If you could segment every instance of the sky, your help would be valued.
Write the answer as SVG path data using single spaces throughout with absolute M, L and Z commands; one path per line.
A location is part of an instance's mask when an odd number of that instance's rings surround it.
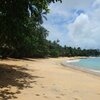
M 53 3 L 49 5 L 50 12 L 47 16 L 48 21 L 44 20 L 43 26 L 49 31 L 49 37 L 48 35 L 47 39 L 53 41 L 58 39 L 60 40 L 59 45 L 60 43 L 63 47 L 65 45 L 75 47 L 80 47 L 84 49 L 84 48 L 89 49 L 93 48 L 94 49 L 100 49 L 100 0 L 61 0 L 64 2 L 60 3 L 59 2 L 54 4 Z

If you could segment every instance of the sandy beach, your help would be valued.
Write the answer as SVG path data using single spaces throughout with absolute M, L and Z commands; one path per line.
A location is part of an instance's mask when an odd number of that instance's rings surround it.
M 22 59 L 24 60 L 14 59 L 0 60 L 0 100 L 100 100 L 100 77 L 84 72 L 70 68 L 62 66 L 61 63 L 62 62 L 71 58 L 51 58 L 47 59 Z

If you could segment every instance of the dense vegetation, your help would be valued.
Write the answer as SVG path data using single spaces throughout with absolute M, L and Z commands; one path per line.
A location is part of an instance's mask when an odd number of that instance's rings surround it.
M 95 56 L 100 55 L 100 52 L 97 50 L 82 50 L 79 48 L 75 49 L 77 48 L 65 47 L 67 46 L 63 47 L 58 44 L 58 41 L 51 42 L 51 41 L 46 40 L 46 36 L 47 37 L 49 32 L 43 27 L 42 28 L 43 18 L 46 19 L 45 15 L 50 12 L 48 8 L 49 4 L 53 2 L 54 3 L 60 1 L 61 3 L 61 0 L 0 0 L 0 53 L 1 57 L 19 57 L 17 58 L 26 57 L 46 57 L 51 56 L 49 57 L 67 56 L 91 56 L 89 55 Z
M 49 40 L 49 55 L 52 57 L 59 57 L 60 56 L 64 57 L 68 56 L 66 57 L 79 56 L 100 56 L 100 50 L 94 49 L 82 49 L 79 47 L 77 48 L 73 47 L 75 48 L 69 47 L 66 46 L 66 45 L 63 47 L 59 45 L 57 41 L 51 42 Z

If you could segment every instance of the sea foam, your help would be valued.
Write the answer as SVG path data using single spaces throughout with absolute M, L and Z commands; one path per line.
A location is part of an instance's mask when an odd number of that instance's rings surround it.
M 81 60 L 79 59 L 75 59 L 77 60 L 68 60 L 66 61 L 67 63 L 78 62 Z

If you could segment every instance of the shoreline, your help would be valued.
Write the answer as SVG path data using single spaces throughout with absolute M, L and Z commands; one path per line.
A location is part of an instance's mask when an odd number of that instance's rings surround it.
M 61 65 L 65 67 L 66 69 L 66 67 L 69 68 L 76 70 L 81 71 L 85 73 L 87 73 L 100 77 L 100 71 L 98 72 L 99 71 L 95 72 L 97 71 L 92 69 L 86 68 L 84 68 L 80 66 L 76 66 L 76 65 L 69 63 L 71 62 L 79 60 L 78 61 L 81 59 L 85 59 L 92 58 L 94 57 L 85 57 L 81 58 L 83 57 L 79 58 L 78 56 L 78 58 L 67 60 L 61 62 Z M 67 61 L 68 61 L 68 62 L 67 63 Z
M 100 77 L 99 77 L 95 75 L 84 72 L 70 68 L 71 67 L 65 67 L 60 63 L 66 60 L 70 60 L 75 58 L 61 57 L 61 58 L 57 58 L 41 59 L 37 59 L 19 60 L 14 59 L 4 60 L 0 61 L 0 68 L 3 70 L 0 70 L 2 72 L 6 71 L 5 72 L 7 73 L 3 73 L 4 75 L 1 74 L 0 86 L 2 86 L 2 88 L 0 88 L 0 99 L 3 100 L 8 98 L 10 100 L 33 100 L 34 97 L 34 100 L 99 100 L 100 98 Z
M 85 68 L 81 68 L 78 66 L 77 66 L 70 64 L 65 64 L 61 62 L 61 65 L 65 68 L 69 68 L 74 70 L 81 71 L 81 72 L 90 74 L 100 77 L 100 73 L 98 72 L 92 71 L 90 68 L 90 70 Z

